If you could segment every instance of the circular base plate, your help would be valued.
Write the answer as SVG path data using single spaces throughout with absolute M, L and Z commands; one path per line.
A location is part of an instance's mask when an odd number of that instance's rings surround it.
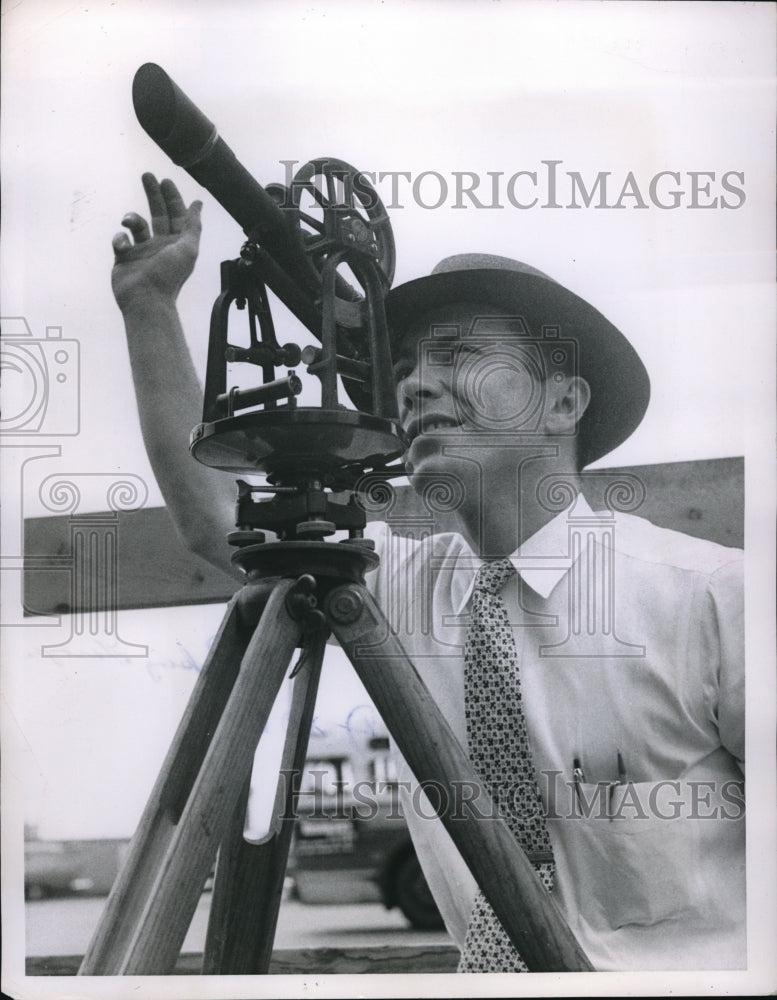
M 398 422 L 350 410 L 326 410 L 300 407 L 292 409 L 284 408 L 255 411 L 198 425 L 192 433 L 190 449 L 196 459 L 207 466 L 235 473 L 282 473 L 287 470 L 294 478 L 308 474 L 325 476 L 347 466 L 373 467 L 383 465 L 401 456 L 405 449 L 403 434 Z
M 380 562 L 379 556 L 365 546 L 346 542 L 316 542 L 293 541 L 289 542 L 275 542 L 243 547 L 233 554 L 232 561 L 247 573 L 271 577 L 285 577 L 304 574 L 353 582 L 361 582 L 365 573 L 375 568 Z

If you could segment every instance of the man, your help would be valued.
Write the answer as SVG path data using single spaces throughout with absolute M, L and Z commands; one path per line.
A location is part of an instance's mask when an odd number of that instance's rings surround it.
M 370 526 L 382 563 L 368 581 L 430 690 L 593 965 L 600 970 L 739 968 L 745 964 L 743 775 L 744 741 L 741 553 L 659 528 L 618 509 L 609 488 L 603 510 L 592 510 L 581 490 L 580 470 L 624 441 L 644 415 L 649 395 L 648 376 L 629 342 L 596 310 L 545 275 L 517 261 L 467 254 L 444 262 L 432 275 L 393 289 L 386 303 L 397 352 L 396 373 L 400 420 L 410 439 L 406 460 L 412 484 L 424 496 L 446 490 L 460 530 L 419 539 L 397 536 L 387 522 Z M 195 263 L 199 234 L 199 202 L 186 209 L 173 185 L 144 175 L 153 228 L 135 213 L 122 220 L 134 237 L 115 236 L 114 291 L 124 314 L 144 439 L 165 498 L 187 545 L 217 565 L 231 569 L 222 539 L 231 524 L 232 482 L 188 459 L 188 432 L 199 420 L 200 390 L 188 357 L 174 299 Z M 525 968 L 410 773 L 400 773 L 407 821 L 422 865 L 449 930 L 462 951 L 461 971 L 519 971 Z

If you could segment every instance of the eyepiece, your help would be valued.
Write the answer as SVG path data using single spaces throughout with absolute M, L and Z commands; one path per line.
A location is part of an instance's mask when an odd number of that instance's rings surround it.
M 147 62 L 137 70 L 133 82 L 133 103 L 140 124 L 159 147 L 178 165 L 186 169 L 190 176 L 209 191 L 218 202 L 240 225 L 249 238 L 261 244 L 289 275 L 298 274 L 303 255 L 301 249 L 289 239 L 289 230 L 278 204 L 251 175 L 219 135 L 214 125 L 158 65 Z
M 132 92 L 134 108 L 140 124 L 153 140 L 178 165 L 188 169 L 206 156 L 218 139 L 217 129 L 172 80 L 162 68 L 153 63 L 146 63 L 137 70 L 133 82 Z

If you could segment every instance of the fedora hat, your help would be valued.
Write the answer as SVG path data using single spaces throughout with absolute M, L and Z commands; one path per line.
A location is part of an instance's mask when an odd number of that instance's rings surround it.
M 498 315 L 521 316 L 533 340 L 543 338 L 543 327 L 559 327 L 559 337 L 576 342 L 578 372 L 591 386 L 591 400 L 578 428 L 578 443 L 581 466 L 587 465 L 611 451 L 629 437 L 643 418 L 650 397 L 650 382 L 646 369 L 633 347 L 620 331 L 592 306 L 548 276 L 524 263 L 500 256 L 481 254 L 461 254 L 444 259 L 429 276 L 402 284 L 390 291 L 386 299 L 386 310 L 394 347 L 400 345 L 411 324 L 436 307 L 455 302 L 485 303 L 494 307 Z

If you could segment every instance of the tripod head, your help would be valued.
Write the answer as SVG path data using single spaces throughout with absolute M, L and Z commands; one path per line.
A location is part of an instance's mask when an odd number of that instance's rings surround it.
M 237 259 L 221 263 L 221 291 L 212 310 L 202 423 L 193 429 L 190 446 L 193 456 L 205 465 L 241 475 L 264 473 L 268 487 L 239 486 L 236 544 L 260 542 L 258 527 L 272 528 L 283 540 L 320 539 L 342 527 L 354 541 L 359 539 L 365 515 L 356 516 L 352 496 L 348 504 L 335 503 L 324 491 L 354 491 L 362 479 L 403 475 L 403 467 L 396 463 L 406 448 L 399 424 L 384 300 L 393 279 L 395 255 L 390 219 L 376 192 L 361 173 L 341 159 L 313 159 L 297 172 L 288 188 L 281 184 L 260 185 L 245 169 L 211 123 L 160 67 L 149 62 L 138 69 L 133 82 L 133 100 L 139 123 L 166 154 L 209 191 L 242 228 L 247 238 Z M 268 288 L 320 342 L 320 347 L 277 343 Z M 296 406 L 303 382 L 295 370 L 301 365 L 320 382 L 320 406 Z M 232 304 L 248 312 L 248 343 L 229 343 L 229 315 Z M 228 385 L 228 365 L 261 374 L 261 383 L 248 386 Z M 357 410 L 345 407 L 338 399 L 338 379 Z M 276 492 L 275 500 L 257 503 L 253 495 L 265 491 Z

